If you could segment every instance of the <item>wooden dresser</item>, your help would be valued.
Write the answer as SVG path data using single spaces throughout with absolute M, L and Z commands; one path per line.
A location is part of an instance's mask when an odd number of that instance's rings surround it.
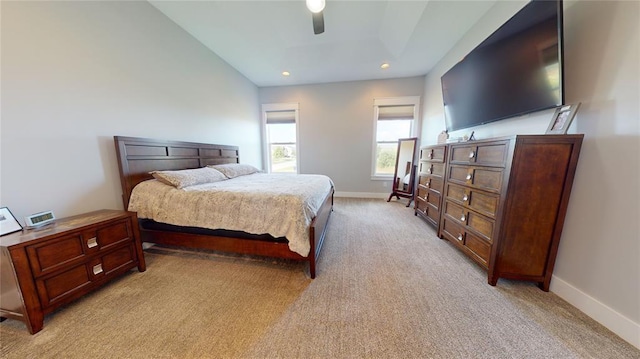
M 432 225 L 437 229 L 439 225 L 446 168 L 445 164 L 447 151 L 447 144 L 443 144 L 432 146 L 425 146 L 420 148 L 418 172 L 418 182 L 415 197 L 414 215 L 418 215 Z
M 472 259 L 488 270 L 488 283 L 495 286 L 500 277 L 537 282 L 543 291 L 548 291 L 583 137 L 583 135 L 524 135 L 488 140 L 451 144 L 449 149 L 444 190 L 444 199 L 439 235 L 453 243 Z
M 61 306 L 76 299 L 135 267 L 142 273 L 146 268 L 140 238 L 136 214 L 132 212 L 109 210 L 102 210 L 57 220 L 55 224 L 40 229 L 20 232 L 5 236 L 0 238 L 1 260 L 0 265 L 2 285 L 1 290 L 0 317 L 17 319 L 25 322 L 30 333 L 34 334 L 42 329 L 44 316 Z

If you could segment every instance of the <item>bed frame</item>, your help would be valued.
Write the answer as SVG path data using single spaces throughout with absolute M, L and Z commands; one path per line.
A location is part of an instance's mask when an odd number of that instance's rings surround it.
M 148 172 L 155 170 L 173 170 L 197 168 L 214 164 L 239 163 L 239 154 L 237 146 L 171 141 L 132 137 L 114 136 L 123 195 L 123 207 L 127 210 L 132 190 L 138 183 L 153 178 Z M 309 261 L 309 273 L 312 280 L 316 275 L 316 264 L 325 238 L 328 221 L 332 210 L 334 189 L 332 188 L 311 223 L 309 232 L 310 252 L 308 256 L 304 257 L 290 250 L 287 243 L 230 237 L 144 229 L 140 229 L 142 241 L 167 245 L 206 249 L 219 251 L 305 261 Z

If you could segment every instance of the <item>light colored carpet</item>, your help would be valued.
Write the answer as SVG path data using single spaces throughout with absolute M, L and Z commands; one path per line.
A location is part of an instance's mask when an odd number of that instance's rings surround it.
M 447 242 L 437 238 L 433 230 L 402 203 L 393 201 L 337 198 L 315 280 L 310 280 L 302 263 L 157 248 L 146 250 L 147 271 L 141 274 L 134 270 L 120 279 L 46 317 L 43 331 L 30 336 L 23 323 L 11 320 L 0 323 L 1 355 L 7 358 L 640 358 L 640 352 L 552 293 L 545 293 L 531 283 L 500 280 L 495 288 L 487 284 L 486 273 Z

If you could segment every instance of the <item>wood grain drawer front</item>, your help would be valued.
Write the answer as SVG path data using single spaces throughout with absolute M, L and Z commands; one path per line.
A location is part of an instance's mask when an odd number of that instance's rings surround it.
M 451 166 L 449 173 L 449 181 L 458 184 L 470 186 L 492 192 L 499 194 L 502 188 L 503 176 L 503 170 L 496 168 L 483 168 L 464 166 Z
M 460 145 L 451 146 L 451 155 L 450 162 L 452 163 L 473 164 L 491 166 L 504 166 L 506 162 L 506 158 L 508 153 L 508 141 L 504 141 L 498 142 L 480 144 Z
M 492 239 L 495 221 L 454 203 L 445 200 L 445 207 L 444 211 L 445 215 L 449 216 L 451 220 L 457 222 L 458 224 L 476 232 L 490 242 Z
M 430 161 L 444 163 L 445 159 L 445 146 L 440 146 L 436 147 L 432 147 L 422 148 L 420 152 L 420 160 L 425 161 Z
M 416 199 L 416 211 L 424 215 L 426 215 L 427 202 L 423 198 L 419 197 L 417 198 Z
M 418 198 L 426 202 L 428 197 L 429 189 L 424 187 L 425 186 L 418 186 L 417 189 L 417 198 Z
M 445 163 L 439 163 L 421 162 L 420 165 L 419 172 L 425 174 L 437 176 L 441 176 L 440 177 L 444 176 L 445 167 Z
M 431 223 L 437 226 L 438 221 L 439 223 L 440 217 L 440 211 L 428 205 L 427 206 L 426 214 Z
M 129 220 L 122 220 L 124 221 L 117 222 L 108 226 L 100 228 L 96 231 L 96 235 L 97 241 L 100 249 L 107 249 L 111 247 L 127 241 L 131 241 L 132 237 L 132 231 Z
M 91 285 L 91 277 L 89 273 L 89 269 L 87 263 L 82 263 L 52 277 L 41 279 L 36 281 L 39 296 L 43 307 L 45 308 L 71 297 L 76 293 Z
M 426 189 L 431 189 L 438 192 L 442 193 L 443 183 L 444 183 L 442 177 L 438 177 L 429 175 L 420 175 L 419 180 L 419 187 L 422 187 Z
M 491 250 L 491 244 L 485 241 L 471 232 L 467 231 L 464 227 L 447 217 L 443 219 L 442 231 L 442 235 L 451 242 L 465 248 L 474 255 L 475 260 L 486 268 L 487 268 Z
M 495 219 L 498 208 L 500 198 L 497 194 L 493 194 L 453 184 L 448 184 L 445 196 L 447 199 L 471 209 L 491 218 Z
M 434 208 L 439 209 L 441 201 L 441 197 L 440 193 L 437 192 L 432 190 L 428 190 L 428 194 L 426 199 L 427 203 L 431 204 Z
M 486 240 L 491 241 L 493 237 L 493 233 L 494 229 L 495 221 L 485 217 L 473 211 L 469 211 L 467 215 L 467 224 L 468 228 L 476 232 L 485 238 Z
M 489 260 L 491 249 L 491 244 L 474 235 L 473 233 L 467 232 L 465 239 L 465 246 L 475 254 L 481 261 L 486 266 Z
M 462 226 L 453 221 L 446 217 L 445 217 L 442 223 L 442 232 L 443 236 L 451 241 L 460 245 L 464 245 L 466 232 Z
M 129 245 L 114 251 L 102 257 L 101 258 L 102 268 L 106 276 L 111 274 L 120 270 L 128 270 L 132 268 L 136 265 L 136 255 L 135 248 L 133 242 Z
M 76 233 L 71 235 L 55 239 L 27 247 L 27 252 L 32 270 L 35 277 L 39 277 L 43 274 L 54 271 L 73 261 L 83 260 L 81 258 L 85 257 L 85 253 L 83 250 L 83 242 L 81 233 Z
M 467 210 L 461 206 L 455 204 L 449 201 L 445 201 L 444 210 L 444 214 L 448 216 L 453 220 L 461 225 L 466 225 L 467 221 L 468 214 L 468 210 Z

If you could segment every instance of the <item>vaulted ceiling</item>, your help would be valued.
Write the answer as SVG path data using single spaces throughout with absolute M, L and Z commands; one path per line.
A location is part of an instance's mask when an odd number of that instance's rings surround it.
M 494 4 L 496 0 L 475 0 L 470 1 L 450 0 L 413 1 L 375 0 L 364 1 L 350 0 L 327 0 L 324 12 L 325 30 L 324 34 L 314 35 L 311 15 L 303 0 L 277 1 L 176 1 L 150 0 L 151 4 L 257 85 L 261 87 L 417 76 L 426 74 Z M 391 66 L 384 70 L 380 68 L 383 62 Z M 282 71 L 288 71 L 291 76 L 283 76 Z

